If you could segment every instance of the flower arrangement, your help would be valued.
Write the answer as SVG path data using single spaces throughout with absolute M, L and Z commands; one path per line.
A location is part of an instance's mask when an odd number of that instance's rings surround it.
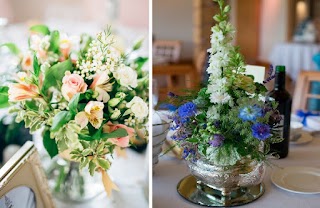
M 175 110 L 172 116 L 172 128 L 175 132 L 171 138 L 178 143 L 177 144 L 183 148 L 183 158 L 195 160 L 202 158 L 221 166 L 229 166 L 234 165 L 243 158 L 248 157 L 259 160 L 264 160 L 270 149 L 270 143 L 282 141 L 280 127 L 281 117 L 276 109 L 277 105 L 274 101 L 266 103 L 263 98 L 267 90 L 264 85 L 254 82 L 254 77 L 250 75 L 245 75 L 245 66 L 243 58 L 239 52 L 239 48 L 232 45 L 234 30 L 232 26 L 228 21 L 228 14 L 230 11 L 230 6 L 224 4 L 224 0 L 215 0 L 218 4 L 221 12 L 213 17 L 217 23 L 212 28 L 211 43 L 209 65 L 207 69 L 209 76 L 208 84 L 198 92 L 190 92 L 185 95 L 181 96 L 169 93 L 170 108 Z M 264 150 L 261 149 L 261 143 L 264 143 Z
M 21 59 L 18 68 L 18 72 L 9 85 L 0 87 L 1 107 L 12 105 L 9 111 L 17 115 L 16 122 L 24 121 L 26 126 L 32 133 L 43 128 L 43 140 L 44 146 L 51 157 L 60 154 L 71 160 L 79 162 L 81 168 L 87 167 L 92 175 L 96 172 L 101 172 L 104 185 L 107 193 L 111 193 L 112 189 L 117 189 L 116 185 L 112 183 L 106 171 L 110 168 L 111 162 L 110 158 L 115 151 L 130 146 L 131 141 L 137 137 L 144 140 L 148 139 L 148 132 L 146 124 L 148 120 L 148 74 L 142 68 L 147 59 L 143 57 L 132 59 L 130 54 L 141 47 L 142 41 L 138 41 L 126 55 L 115 46 L 115 39 L 109 28 L 105 31 L 97 34 L 96 38 L 84 34 L 79 38 L 70 37 L 57 31 L 50 31 L 48 27 L 43 25 L 38 25 L 30 28 L 31 34 L 29 41 L 29 50 L 23 55 L 15 45 L 11 43 L 3 44 Z

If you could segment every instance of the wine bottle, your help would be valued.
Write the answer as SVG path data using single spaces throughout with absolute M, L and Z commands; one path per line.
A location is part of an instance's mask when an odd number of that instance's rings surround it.
M 268 93 L 267 97 L 267 101 L 272 99 L 273 98 L 278 104 L 277 110 L 278 110 L 282 118 L 279 127 L 282 128 L 282 136 L 284 139 L 282 142 L 278 143 L 271 144 L 270 148 L 270 152 L 273 153 L 273 152 L 277 153 L 280 157 L 280 158 L 284 158 L 287 157 L 289 150 L 290 127 L 291 108 L 292 100 L 292 99 L 288 91 L 286 91 L 285 86 L 285 80 L 286 76 L 285 70 L 285 66 L 276 66 L 275 77 L 275 82 L 274 89 L 270 92 Z

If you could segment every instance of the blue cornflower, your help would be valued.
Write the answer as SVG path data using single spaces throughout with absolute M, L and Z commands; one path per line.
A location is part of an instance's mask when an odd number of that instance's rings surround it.
M 266 124 L 261 123 L 257 123 L 253 125 L 252 124 L 251 130 L 252 128 L 252 133 L 253 137 L 254 137 L 262 141 L 263 141 L 270 137 L 271 135 L 270 131 L 270 126 Z
M 210 140 L 208 143 L 213 147 L 218 147 L 222 145 L 224 140 L 225 139 L 223 135 L 219 134 L 214 134 L 213 139 L 214 140 Z
M 255 105 L 253 106 L 248 106 L 241 109 L 240 108 L 239 117 L 240 118 L 244 121 L 254 121 L 259 117 L 263 116 L 263 113 L 261 108 Z
M 187 118 L 192 116 L 195 115 L 196 111 L 197 111 L 196 106 L 193 102 L 189 102 L 187 103 L 186 103 L 182 105 L 178 108 L 178 115 L 182 118 Z
M 166 109 L 170 111 L 176 111 L 177 109 L 177 107 L 175 105 L 167 103 L 164 103 L 160 105 L 159 108 L 162 109 Z
M 184 150 L 182 154 L 182 158 L 185 159 L 190 155 L 195 156 L 196 153 L 194 149 L 190 149 L 186 147 L 185 149 L 184 147 Z

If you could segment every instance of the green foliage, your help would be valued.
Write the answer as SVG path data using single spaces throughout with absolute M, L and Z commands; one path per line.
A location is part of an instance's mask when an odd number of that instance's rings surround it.
M 6 43 L 1 45 L 0 46 L 1 47 L 7 47 L 11 53 L 15 55 L 19 55 L 20 53 L 20 51 L 18 47 L 13 43 Z
M 45 130 L 43 134 L 43 142 L 44 146 L 51 158 L 52 158 L 58 154 L 58 148 L 56 143 L 55 140 L 50 138 L 50 132 L 49 130 Z
M 50 130 L 52 131 L 50 132 L 55 132 L 59 130 L 62 126 L 69 122 L 69 121 L 74 118 L 73 117 L 72 113 L 69 111 L 61 111 L 59 112 L 54 116 L 52 125 Z
M 70 113 L 74 115 L 77 113 L 77 109 L 79 102 L 81 99 L 84 95 L 82 97 L 82 94 L 80 93 L 78 93 L 74 95 L 70 101 L 68 105 Z
M 33 32 L 39 33 L 43 35 L 49 35 L 50 33 L 50 32 L 49 28 L 45 25 L 35 25 L 29 28 L 29 30 Z
M 34 75 L 37 77 L 39 77 L 40 71 L 40 67 L 37 56 L 35 55 L 37 54 L 34 54 L 33 61 Z
M 9 107 L 9 103 L 8 100 L 9 100 L 8 96 L 8 92 L 9 88 L 6 86 L 0 86 L 0 109 L 3 108 Z
M 49 51 L 52 51 L 56 53 L 59 53 L 59 47 L 60 35 L 59 31 L 55 31 L 57 30 L 53 31 L 52 31 L 50 35 L 50 44 Z
M 72 67 L 72 63 L 70 60 L 66 60 L 66 61 L 58 63 L 54 65 L 47 70 L 46 70 L 44 78 L 43 86 L 41 91 L 45 94 L 45 93 L 50 87 L 54 87 L 58 89 L 60 89 L 60 88 L 62 84 L 62 79 L 64 76 L 66 71 L 72 71 L 73 65 Z

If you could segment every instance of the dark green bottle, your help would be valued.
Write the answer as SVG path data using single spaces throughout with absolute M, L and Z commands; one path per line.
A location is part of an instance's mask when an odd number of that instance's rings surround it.
M 285 86 L 285 81 L 286 75 L 285 70 L 285 66 L 276 66 L 275 75 L 275 82 L 274 89 L 270 92 L 268 93 L 267 98 L 267 102 L 271 98 L 278 102 L 278 111 L 279 111 L 282 118 L 281 125 L 283 129 L 282 130 L 282 135 L 284 139 L 283 141 L 279 143 L 271 144 L 270 151 L 271 152 L 275 152 L 281 157 L 279 158 L 283 158 L 287 157 L 289 150 L 290 127 L 291 108 L 292 100 L 292 99 L 288 91 L 286 91 Z

